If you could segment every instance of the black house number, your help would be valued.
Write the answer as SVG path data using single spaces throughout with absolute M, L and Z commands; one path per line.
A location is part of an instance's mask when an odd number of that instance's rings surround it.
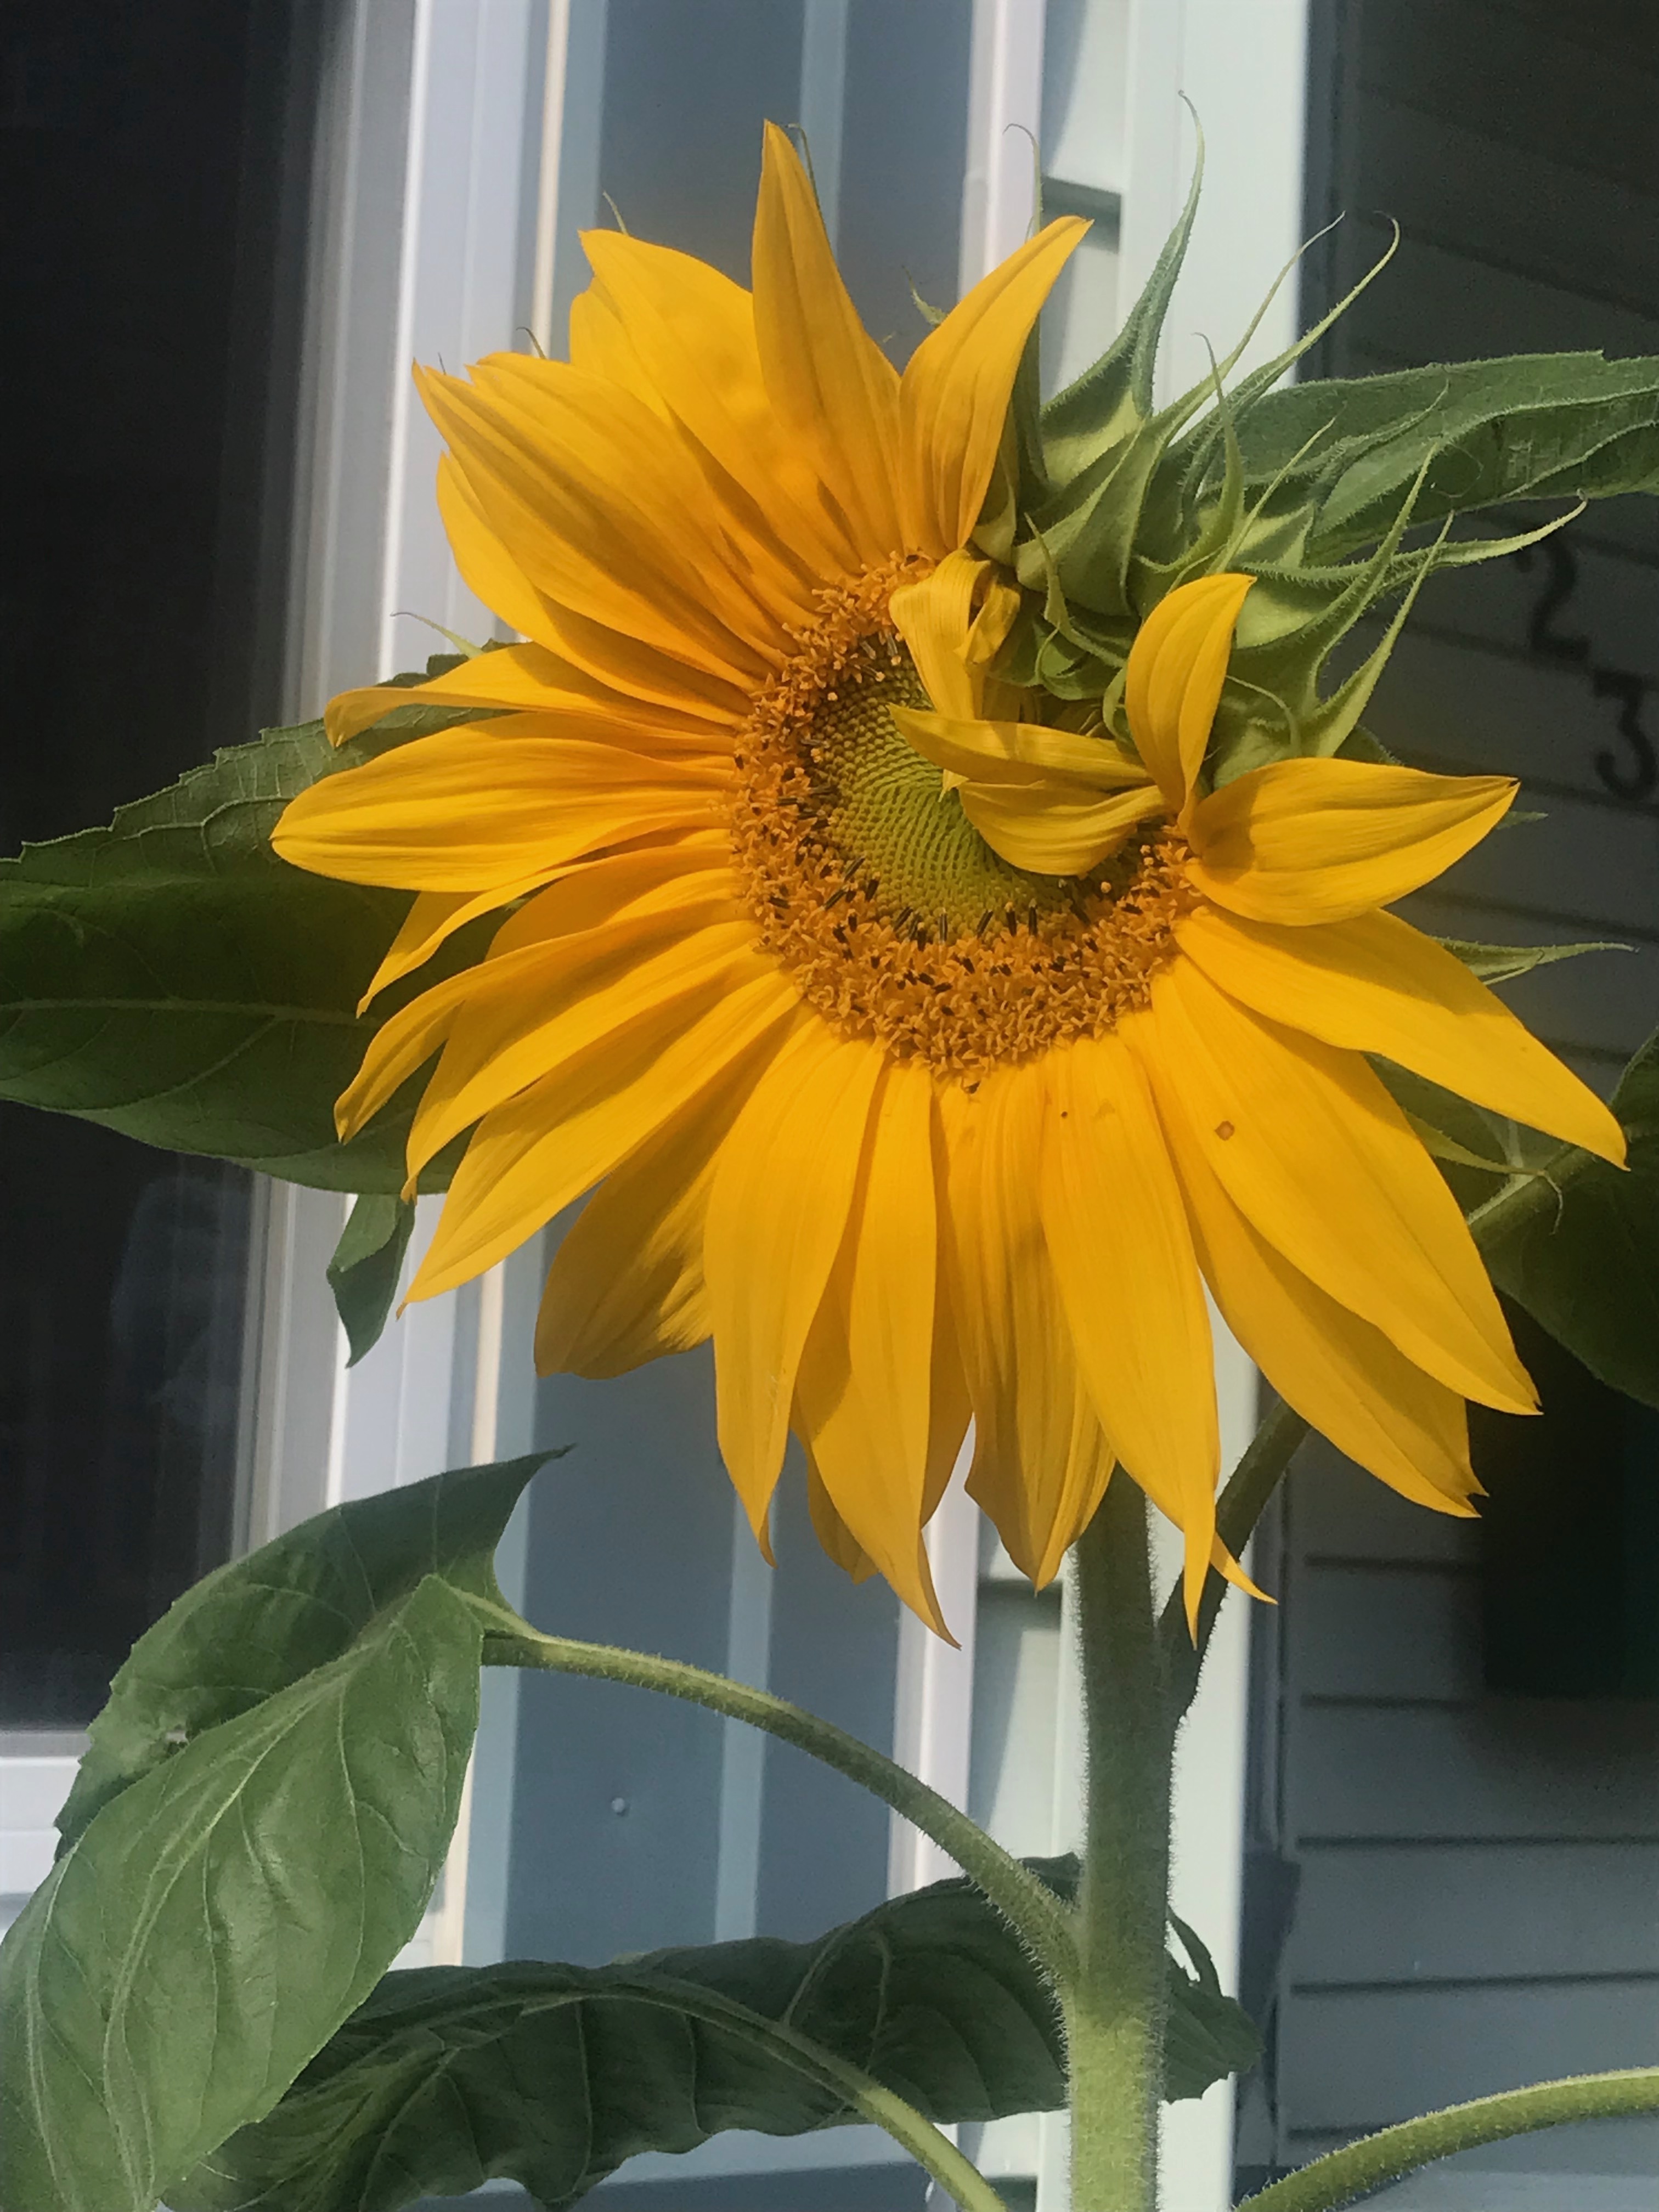
M 1591 665 L 1589 638 L 1557 627 L 1579 582 L 1576 559 L 1569 542 L 1559 536 L 1545 540 L 1540 546 L 1519 550 L 1512 557 L 1523 574 L 1531 571 L 1543 556 L 1544 578 L 1527 622 L 1528 648 L 1540 658 L 1586 668 L 1594 696 L 1619 702 L 1616 728 L 1625 750 L 1604 748 L 1595 755 L 1594 764 L 1598 779 L 1615 796 L 1633 805 L 1649 799 L 1659 786 L 1659 757 L 1642 720 L 1651 684 L 1634 672 Z

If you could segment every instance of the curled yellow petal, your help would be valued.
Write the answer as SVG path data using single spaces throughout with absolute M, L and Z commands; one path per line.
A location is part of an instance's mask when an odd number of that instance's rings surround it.
M 973 781 L 962 785 L 957 794 L 964 812 L 989 846 L 1015 866 L 1039 874 L 1078 876 L 1121 848 L 1136 826 L 1164 811 L 1164 799 L 1154 786 L 1143 786 L 1100 799 L 1079 795 L 1077 784 L 1036 783 L 1020 785 Z
M 915 349 L 904 372 L 901 389 L 902 501 L 907 545 L 939 557 L 966 543 L 979 517 L 997 455 L 1016 374 L 1030 331 L 1057 276 L 1088 228 L 1086 222 L 1070 216 L 1052 222 L 981 279 Z
M 1227 573 L 1198 579 L 1169 592 L 1141 624 L 1132 645 L 1126 669 L 1125 705 L 1132 737 L 1150 774 L 1157 780 L 1171 813 L 1182 814 L 1194 793 L 1221 693 L 1240 609 L 1254 580 L 1247 575 Z
M 1519 785 L 1507 777 L 1438 775 L 1398 765 L 1324 758 L 1295 758 L 1271 763 L 1243 775 L 1200 802 L 1184 825 L 1194 852 L 1189 877 L 1203 894 L 1246 919 L 1290 926 L 1339 921 L 1391 902 L 1433 879 L 1480 842 L 1510 808 Z

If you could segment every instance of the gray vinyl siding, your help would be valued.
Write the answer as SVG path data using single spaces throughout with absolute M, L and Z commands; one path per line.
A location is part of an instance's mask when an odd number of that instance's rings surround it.
M 1409 1506 L 1320 1443 L 1304 1450 L 1261 1547 L 1260 1567 L 1283 1603 L 1257 1625 L 1254 1832 L 1260 1865 L 1275 1851 L 1299 1872 L 1299 1893 L 1281 1958 L 1270 2064 L 1242 2099 L 1241 2162 L 1258 2177 L 1426 2107 L 1542 2078 L 1659 2057 L 1659 1705 L 1495 1697 L 1483 1687 L 1481 1529 Z M 1659 355 L 1659 13 L 1597 6 L 1560 16 L 1519 0 L 1377 0 L 1320 10 L 1310 112 L 1316 144 L 1309 228 L 1346 208 L 1350 217 L 1315 258 L 1309 305 L 1316 311 L 1356 281 L 1402 224 L 1400 255 L 1321 352 L 1325 372 L 1346 375 L 1483 354 L 1580 348 Z M 1539 821 L 1502 830 L 1406 911 L 1437 933 L 1509 943 L 1616 938 L 1632 948 L 1541 969 L 1504 992 L 1529 1024 L 1603 1091 L 1659 1016 L 1659 791 L 1632 804 L 1607 782 L 1635 764 L 1601 670 L 1653 684 L 1638 709 L 1659 750 L 1659 508 L 1634 500 L 1596 508 L 1567 532 L 1572 586 L 1539 634 L 1539 598 L 1553 574 L 1542 554 L 1437 580 L 1425 592 L 1366 720 L 1396 753 L 1437 769 L 1516 772 Z M 1567 2129 L 1494 2147 L 1401 2186 L 1390 2204 L 1582 2212 L 1659 2202 L 1659 2121 Z

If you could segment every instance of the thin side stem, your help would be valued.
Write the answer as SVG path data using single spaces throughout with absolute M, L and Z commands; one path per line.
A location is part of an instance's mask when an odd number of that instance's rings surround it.
M 674 1696 L 764 1729 L 839 1771 L 888 1804 L 946 1851 L 1012 1925 L 1058 1991 L 1064 1992 L 1078 1974 L 1078 1949 L 1070 1908 L 959 1809 L 902 1766 L 848 1733 L 775 1695 L 695 1666 L 617 1647 L 540 1634 L 512 1616 L 510 1624 L 488 1627 L 483 1647 L 484 1663 L 545 1669 L 616 1681 Z
M 1439 2111 L 1388 2129 L 1313 2161 L 1247 2199 L 1250 2212 L 1331 2212 L 1423 2166 L 1480 2145 L 1566 2123 L 1646 2113 L 1659 2110 L 1659 2068 L 1645 2068 L 1570 2078 L 1502 2094 Z
M 1152 1595 L 1146 1501 L 1135 1485 L 1115 1480 L 1074 1551 L 1087 1741 L 1086 1841 L 1079 1899 L 1080 1972 L 1066 2008 L 1070 2073 L 1073 2212 L 1156 2212 L 1158 2138 L 1168 2002 L 1165 1953 L 1173 1729 Z

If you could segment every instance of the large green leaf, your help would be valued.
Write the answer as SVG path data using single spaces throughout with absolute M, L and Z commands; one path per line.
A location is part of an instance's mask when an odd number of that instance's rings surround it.
M 335 1141 L 331 1110 L 378 1025 L 419 988 L 479 957 L 490 925 L 458 933 L 432 966 L 358 1015 L 356 1005 L 407 909 L 409 895 L 329 881 L 285 865 L 270 851 L 270 831 L 287 800 L 318 778 L 459 719 L 457 712 L 403 708 L 337 753 L 317 722 L 267 732 L 258 743 L 223 751 L 162 793 L 120 809 L 111 825 L 33 848 L 0 864 L 0 1098 L 79 1115 L 159 1146 L 236 1160 L 290 1180 L 346 1190 L 398 1191 L 403 1182 L 404 1138 L 423 1079 L 414 1079 L 370 1129 L 345 1146 Z M 442 1188 L 453 1164 L 446 1155 L 422 1181 Z
M 477 1720 L 483 1637 L 501 1607 L 489 1556 L 536 1459 L 435 1480 L 325 1515 L 197 1586 L 140 1642 L 116 1683 L 64 1816 L 58 1863 L 0 1946 L 0 2203 L 29 2212 L 149 2212 L 160 2195 L 235 2129 L 263 2114 L 376 1984 L 417 1926 L 450 1841 Z
M 771 2022 L 864 2071 L 941 2124 L 1056 2107 L 1064 2099 L 1063 2049 L 1054 2002 L 1005 1923 L 964 1881 L 949 1881 L 888 1904 L 811 1945 L 760 1940 L 665 1951 L 596 1970 L 520 1962 L 483 1970 L 435 1969 L 392 1975 L 323 2051 L 271 2116 L 222 2146 L 173 2197 L 183 2212 L 391 2212 L 429 2191 L 468 2191 L 494 2175 L 514 2178 L 547 2208 L 568 2206 L 636 2152 L 685 2152 L 722 2129 L 791 2135 L 854 2118 L 835 2090 L 799 2070 L 794 2049 L 768 2049 L 753 2031 Z M 1173 1965 L 1172 2096 L 1195 2095 L 1225 2072 L 1254 2063 L 1257 2039 L 1237 2008 Z M 1053 1887 L 1070 1893 L 1075 1861 L 1034 1863 Z
M 530 1478 L 556 1454 L 544 1452 L 477 1469 L 452 1472 L 348 1504 L 310 1518 L 257 1551 L 216 1571 L 187 1590 L 137 1642 L 115 1678 L 58 1823 L 66 1843 L 74 1841 L 101 1808 L 187 1745 L 344 1655 L 388 1608 L 402 1603 L 431 1574 L 487 1611 L 502 1603 L 490 1561 L 507 1519 Z
M 1653 489 L 1659 484 L 1659 361 L 1640 359 L 1608 362 L 1599 353 L 1520 356 L 1413 369 L 1364 379 L 1311 381 L 1269 394 L 1245 412 L 1237 431 L 1249 488 L 1274 487 L 1273 511 L 1311 501 L 1317 508 L 1306 544 L 1310 560 L 1334 559 L 1381 538 L 1421 468 L 1429 470 L 1413 514 L 1420 524 L 1526 498 L 1574 500 Z
M 1601 1380 L 1644 1403 L 1659 1407 L 1659 1036 L 1654 1036 L 1628 1066 L 1612 1101 L 1629 1139 L 1628 1167 L 1620 1170 L 1577 1151 L 1565 1150 L 1528 1187 L 1493 1203 L 1492 1232 L 1482 1241 L 1492 1278 Z

